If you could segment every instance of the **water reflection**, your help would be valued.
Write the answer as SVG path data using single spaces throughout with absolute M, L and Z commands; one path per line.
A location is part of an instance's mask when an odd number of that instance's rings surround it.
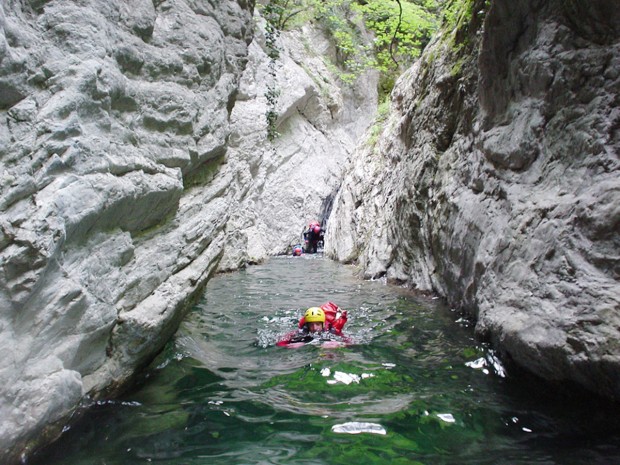
M 620 459 L 617 415 L 609 416 L 609 406 L 588 398 L 561 397 L 531 379 L 505 370 L 493 352 L 474 340 L 471 327 L 436 300 L 416 298 L 407 291 L 377 282 L 359 282 L 350 268 L 315 257 L 308 259 L 291 257 L 272 259 L 267 264 L 215 278 L 209 285 L 204 299 L 195 308 L 170 344 L 145 373 L 144 382 L 123 400 L 96 404 L 84 420 L 70 429 L 58 444 L 39 457 L 37 464 L 224 464 L 462 464 L 610 464 Z M 345 331 L 355 342 L 349 347 L 330 349 L 312 345 L 292 350 L 274 347 L 279 336 L 293 329 L 304 310 L 331 300 L 350 314 Z

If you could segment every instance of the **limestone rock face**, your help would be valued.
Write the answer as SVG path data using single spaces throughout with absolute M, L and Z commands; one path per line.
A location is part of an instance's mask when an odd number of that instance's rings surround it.
M 147 364 L 165 344 L 214 271 L 239 267 L 283 251 L 297 240 L 307 220 L 319 218 L 329 196 L 337 189 L 343 162 L 367 124 L 376 104 L 376 94 L 340 89 L 316 53 L 306 60 L 300 36 L 283 33 L 276 77 L 291 95 L 278 104 L 281 137 L 273 144 L 266 139 L 265 70 L 269 60 L 254 36 L 253 2 L 242 0 L 89 0 L 78 2 L 55 0 L 8 0 L 0 5 L 0 303 L 0 419 L 0 462 L 9 463 L 56 436 L 79 404 L 120 392 L 139 368 Z M 327 46 L 321 36 L 308 30 L 308 40 Z M 300 63 L 309 62 L 307 76 Z
M 234 214 L 227 227 L 237 236 L 236 247 L 228 247 L 220 267 L 224 269 L 237 267 L 241 261 L 257 262 L 271 255 L 291 253 L 293 246 L 300 241 L 303 231 L 312 220 L 325 221 L 331 208 L 331 203 L 340 185 L 346 160 L 374 118 L 377 106 L 378 73 L 369 71 L 352 84 L 342 86 L 327 65 L 326 59 L 332 56 L 332 62 L 336 61 L 334 48 L 321 32 L 305 26 L 301 31 L 283 31 L 276 41 L 275 48 L 279 58 L 273 62 L 267 54 L 274 52 L 266 46 L 262 19 L 256 16 L 256 40 L 250 45 L 249 62 L 240 84 L 236 103 L 231 116 L 232 131 L 228 146 L 228 159 L 243 167 L 237 175 L 240 186 L 246 186 L 236 194 L 239 211 Z M 266 137 L 267 131 L 266 112 L 270 108 L 277 116 L 274 126 L 278 135 L 271 143 Z M 278 94 L 275 105 L 269 106 L 266 96 L 271 88 Z
M 22 451 L 47 441 L 62 428 L 62 421 L 85 399 L 117 391 L 156 353 L 175 330 L 192 295 L 202 290 L 224 251 L 229 200 L 219 200 L 217 186 L 187 183 L 188 177 L 205 169 L 224 153 L 224 136 L 229 132 L 229 107 L 247 59 L 247 48 L 251 38 L 251 7 L 244 1 L 228 1 L 214 9 L 209 2 L 135 0 L 125 1 L 108 0 L 79 2 L 49 1 L 9 1 L 2 4 L 0 44 L 0 281 L 0 346 L 4 355 L 0 364 L 1 393 L 0 406 L 0 446 L 3 463 L 9 463 Z
M 477 317 L 477 333 L 490 339 L 505 357 L 549 380 L 571 380 L 605 396 L 620 398 L 620 145 L 620 13 L 614 0 L 588 1 L 522 0 L 513 2 L 492 1 L 488 11 L 477 1 L 470 21 L 438 38 L 426 51 L 422 59 L 402 77 L 392 95 L 392 113 L 376 145 L 366 144 L 354 155 L 351 168 L 336 199 L 326 240 L 329 255 L 343 261 L 360 261 L 366 277 L 381 277 L 445 296 L 451 305 Z

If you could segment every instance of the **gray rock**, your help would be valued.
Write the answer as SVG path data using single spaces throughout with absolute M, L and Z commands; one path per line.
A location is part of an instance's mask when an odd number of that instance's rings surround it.
M 445 296 L 451 306 L 477 317 L 477 334 L 492 341 L 505 357 L 541 376 L 556 381 L 570 380 L 602 395 L 620 398 L 620 314 L 619 255 L 620 245 L 619 106 L 620 24 L 616 2 L 612 0 L 587 3 L 533 0 L 492 3 L 488 13 L 476 13 L 465 29 L 445 32 L 429 46 L 421 60 L 401 78 L 392 95 L 392 112 L 377 143 L 359 147 L 335 203 L 326 240 L 328 255 L 344 262 L 359 261 L 365 277 L 385 276 L 389 280 Z M 484 2 L 477 2 L 474 12 L 481 11 Z M 463 42 L 461 48 L 452 46 L 454 40 Z
M 229 139 L 227 156 L 231 166 L 244 167 L 235 173 L 240 189 L 236 196 L 239 202 L 239 212 L 234 214 L 228 227 L 236 238 L 233 246 L 227 248 L 221 264 L 221 269 L 235 269 L 243 262 L 257 263 L 272 255 L 291 253 L 292 247 L 301 240 L 302 233 L 311 220 L 326 220 L 326 206 L 338 189 L 346 159 L 371 122 L 377 107 L 377 73 L 369 72 L 350 86 L 342 86 L 325 61 L 333 51 L 320 31 L 305 27 L 302 31 L 283 31 L 276 43 L 281 56 L 274 64 L 270 62 L 261 28 L 257 30 L 256 40 L 250 45 L 249 60 L 238 91 L 238 100 L 231 114 L 232 133 Z M 276 108 L 278 137 L 271 143 L 266 137 L 267 129 L 265 114 L 268 107 L 265 95 L 270 85 L 279 91 Z M 257 24 L 262 25 L 262 19 L 256 17 Z M 275 73 L 270 73 L 270 67 L 275 65 Z
M 217 139 L 230 132 L 227 109 L 247 59 L 247 45 L 251 38 L 251 9 L 242 2 L 226 1 L 223 9 L 204 8 L 203 2 L 168 1 L 155 7 L 152 1 L 111 1 L 14 3 L 0 7 L 0 128 L 0 256 L 1 346 L 6 356 L 0 364 L 1 398 L 0 456 L 6 464 L 58 435 L 68 417 L 86 400 L 120 392 L 135 374 L 165 343 L 195 297 L 215 271 L 224 250 L 225 228 L 232 200 L 218 195 L 222 186 L 206 185 L 199 193 L 185 185 L 187 177 L 211 162 L 211 150 L 203 142 L 210 133 Z M 196 124 L 208 118 L 208 128 Z
M 366 76 L 352 87 L 341 86 L 324 62 L 329 43 L 317 30 L 283 33 L 279 44 L 282 50 L 273 83 L 282 89 L 277 109 L 280 137 L 272 144 L 266 138 L 266 88 L 269 62 L 259 28 L 254 42 L 253 1 L 168 0 L 164 2 L 105 0 L 74 2 L 31 0 L 0 5 L 0 306 L 0 348 L 4 355 L 0 363 L 0 458 L 9 464 L 55 438 L 85 403 L 119 393 L 129 385 L 136 373 L 160 351 L 215 271 L 235 269 L 290 250 L 309 220 L 321 219 L 338 186 L 345 159 L 370 122 L 376 107 L 376 75 Z M 312 42 L 318 52 L 309 56 L 303 44 Z

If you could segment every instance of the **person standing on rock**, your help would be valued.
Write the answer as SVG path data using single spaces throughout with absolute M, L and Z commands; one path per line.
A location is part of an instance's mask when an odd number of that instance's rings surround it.
M 304 251 L 307 253 L 317 253 L 318 249 L 319 242 L 323 242 L 325 230 L 321 226 L 319 222 L 315 221 L 310 224 L 308 228 L 303 235 L 305 244 Z

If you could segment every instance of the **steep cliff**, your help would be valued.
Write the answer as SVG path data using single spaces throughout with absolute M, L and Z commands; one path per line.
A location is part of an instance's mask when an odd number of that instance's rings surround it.
M 451 305 L 476 317 L 476 332 L 492 341 L 505 357 L 549 380 L 571 380 L 603 395 L 620 398 L 620 178 L 619 174 L 620 132 L 620 13 L 614 0 L 592 1 L 522 0 L 512 2 L 476 1 L 429 46 L 421 60 L 401 78 L 391 97 L 392 112 L 378 141 L 364 145 L 353 155 L 351 168 L 336 199 L 326 240 L 329 255 L 342 261 L 359 261 L 366 277 L 384 277 L 426 291 L 433 291 L 445 296 Z
M 337 61 L 335 47 L 321 31 L 308 26 L 298 30 L 282 32 L 275 44 L 279 58 L 273 62 L 268 55 L 273 52 L 266 43 L 262 19 L 256 16 L 256 40 L 250 45 L 248 65 L 241 80 L 231 117 L 232 131 L 228 141 L 228 160 L 237 167 L 235 184 L 242 187 L 236 195 L 237 211 L 232 214 L 227 226 L 229 232 L 228 243 L 220 269 L 233 269 L 246 262 L 256 262 L 268 256 L 289 253 L 301 237 L 301 233 L 311 220 L 325 220 L 342 179 L 345 162 L 373 120 L 376 111 L 378 72 L 367 71 L 353 84 L 343 85 L 329 68 Z M 271 142 L 266 139 L 267 129 L 265 114 L 269 106 L 266 95 L 270 90 L 278 94 L 273 110 L 277 117 L 273 127 L 279 135 Z
M 272 64 L 254 34 L 253 2 L 244 0 L 88 0 L 82 1 L 8 0 L 0 6 L 0 347 L 4 356 L 0 364 L 0 455 L 6 464 L 57 435 L 80 404 L 122 391 L 137 370 L 160 350 L 215 270 L 236 268 L 286 250 L 296 240 L 308 220 L 317 218 L 340 182 L 342 165 L 357 138 L 366 128 L 377 102 L 372 80 L 343 90 L 315 51 L 330 53 L 328 42 L 314 31 L 282 34 L 278 43 L 283 52 L 271 76 L 289 98 L 278 101 L 280 138 L 273 144 L 266 137 L 265 69 Z

